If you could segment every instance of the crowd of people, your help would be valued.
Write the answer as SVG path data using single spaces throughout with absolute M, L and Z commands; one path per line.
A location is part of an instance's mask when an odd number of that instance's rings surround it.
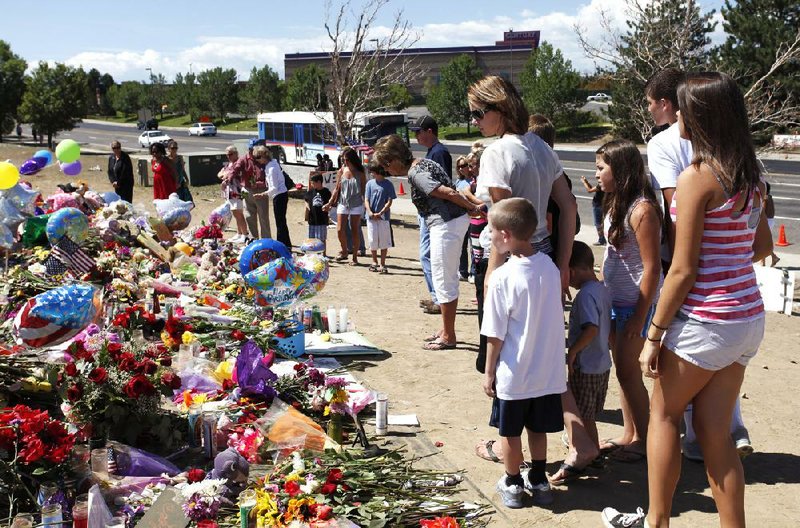
M 458 347 L 455 324 L 461 280 L 474 283 L 478 311 L 479 351 L 475 366 L 483 375 L 482 389 L 492 400 L 489 424 L 498 429 L 499 439 L 479 440 L 475 454 L 505 466 L 496 488 L 505 506 L 518 509 L 529 501 L 542 506 L 554 501 L 551 486 L 563 484 L 607 463 L 647 463 L 649 508 L 628 514 L 607 507 L 601 514 L 605 527 L 668 526 L 673 496 L 680 473 L 680 454 L 705 463 L 722 526 L 744 526 L 744 478 L 740 458 L 753 452 L 737 398 L 748 361 L 756 354 L 764 332 L 764 310 L 752 263 L 772 254 L 772 240 L 767 222 L 768 194 L 752 145 L 743 96 L 730 76 L 714 72 L 688 74 L 667 68 L 648 81 L 643 97 L 657 127 L 647 146 L 647 165 L 634 142 L 609 140 L 596 151 L 596 181 L 581 180 L 590 194 L 598 245 L 605 247 L 598 277 L 591 247 L 574 240 L 580 221 L 570 181 L 553 149 L 555 129 L 546 116 L 530 115 L 514 85 L 498 76 L 487 76 L 472 84 L 467 93 L 471 119 L 485 137 L 498 137 L 486 147 L 480 142 L 455 162 L 438 137 L 438 123 L 425 115 L 409 127 L 427 154 L 416 158 L 403 137 L 391 135 L 380 138 L 366 167 L 359 150 L 344 148 L 336 170 L 329 157 L 320 155 L 304 200 L 309 237 L 327 243 L 327 232 L 334 221 L 339 245 L 334 260 L 356 265 L 369 247 L 372 272 L 387 274 L 387 254 L 393 243 L 389 214 L 397 194 L 386 176 L 407 176 L 420 230 L 419 258 L 429 295 L 419 301 L 423 312 L 441 316 L 441 327 L 419 345 L 427 351 L 442 351 Z M 292 247 L 286 220 L 288 178 L 267 148 L 254 144 L 242 158 L 233 145 L 226 150 L 229 162 L 218 176 L 236 222 L 236 242 L 270 237 L 269 200 L 275 217 L 276 239 Z M 155 198 L 165 198 L 186 184 L 182 160 L 171 143 L 169 156 L 160 144 L 151 148 Z M 612 366 L 619 384 L 623 424 L 620 436 L 601 440 L 595 420 L 603 409 Z M 132 192 L 132 164 L 115 141 L 108 172 L 116 192 L 126 200 Z M 546 474 L 547 433 L 562 431 L 570 452 L 554 474 Z M 570 306 L 565 347 L 563 307 L 571 287 L 579 291 Z M 332 191 L 323 185 L 323 174 L 337 174 Z M 529 459 L 523 457 L 522 430 L 526 430 Z M 366 244 L 360 227 L 364 217 L 367 225 Z M 649 394 L 643 377 L 655 380 Z

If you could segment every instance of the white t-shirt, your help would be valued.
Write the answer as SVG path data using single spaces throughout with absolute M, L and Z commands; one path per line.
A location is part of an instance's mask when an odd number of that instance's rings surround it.
M 564 171 L 557 155 L 542 139 L 529 132 L 523 135 L 506 134 L 486 147 L 480 161 L 480 172 L 477 182 L 476 196 L 488 192 L 488 188 L 498 188 L 511 191 L 511 197 L 525 197 L 534 205 L 538 218 L 538 226 L 531 239 L 532 243 L 540 242 L 548 236 L 546 217 L 547 206 L 553 183 Z
M 551 394 L 560 394 L 566 391 L 565 370 L 565 340 L 560 275 L 552 260 L 541 252 L 528 257 L 513 256 L 491 274 L 485 303 L 481 333 L 485 336 L 498 338 L 503 340 L 496 372 L 496 394 L 499 399 L 508 400 L 529 399 Z
M 656 190 L 676 187 L 678 177 L 683 170 L 690 165 L 693 155 L 691 142 L 680 137 L 679 125 L 677 122 L 653 137 L 647 145 L 647 159 L 653 185 Z

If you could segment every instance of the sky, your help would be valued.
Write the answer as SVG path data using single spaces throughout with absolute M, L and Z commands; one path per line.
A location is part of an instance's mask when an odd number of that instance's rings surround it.
M 210 0 L 149 2 L 82 0 L 71 2 L 60 0 L 3 1 L 0 5 L 0 38 L 11 44 L 12 51 L 29 62 L 29 70 L 41 61 L 64 63 L 111 74 L 117 82 L 149 79 L 148 68 L 172 81 L 176 73 L 197 72 L 219 66 L 236 69 L 241 80 L 246 80 L 252 68 L 268 65 L 283 77 L 283 56 L 287 53 L 324 51 L 330 49 L 325 32 L 326 4 L 324 0 L 297 0 L 286 2 L 218 1 Z M 370 38 L 385 38 L 395 15 L 399 9 L 420 37 L 414 47 L 483 46 L 502 39 L 503 31 L 541 30 L 541 38 L 560 50 L 578 71 L 588 73 L 595 70 L 595 63 L 584 55 L 574 29 L 577 23 L 590 40 L 598 43 L 604 34 L 598 23 L 601 8 L 612 14 L 616 28 L 624 29 L 625 0 L 432 0 L 388 0 L 372 27 Z M 699 0 L 703 11 L 716 10 L 715 19 L 720 20 L 719 10 L 722 0 Z M 720 23 L 711 38 L 716 44 L 724 39 Z M 356 12 L 364 0 L 352 0 L 352 12 Z

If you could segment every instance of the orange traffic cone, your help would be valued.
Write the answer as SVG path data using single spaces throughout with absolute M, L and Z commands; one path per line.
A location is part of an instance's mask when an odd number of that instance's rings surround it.
M 403 185 L 402 181 L 399 185 L 399 187 L 398 196 L 402 196 L 406 194 Z
M 776 246 L 781 247 L 789 246 L 790 245 L 787 240 L 785 230 L 785 225 L 781 224 L 779 228 L 779 235 L 778 240 L 775 244 Z

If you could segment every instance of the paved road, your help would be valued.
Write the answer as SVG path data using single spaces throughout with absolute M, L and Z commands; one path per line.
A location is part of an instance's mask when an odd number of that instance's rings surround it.
M 781 250 L 793 253 L 800 253 L 800 162 L 794 160 L 763 160 L 769 174 L 776 210 L 776 230 L 774 234 L 777 240 L 777 226 L 785 224 L 787 239 L 794 244 Z M 113 139 L 118 139 L 126 150 L 140 150 L 137 139 L 140 132 L 130 125 L 91 123 L 82 123 L 79 127 L 60 135 L 58 139 L 71 138 L 79 142 L 105 149 Z M 575 150 L 556 148 L 566 171 L 572 178 L 582 220 L 587 223 L 591 222 L 590 196 L 583 188 L 578 177 L 585 175 L 592 180 L 594 176 L 594 154 L 591 149 Z M 232 140 L 253 137 L 253 133 L 231 134 L 221 134 L 216 137 L 190 137 L 185 130 L 165 130 L 169 135 L 179 143 L 182 152 L 220 151 L 230 144 Z M 449 148 L 454 157 L 468 153 L 470 148 L 465 145 L 450 145 Z M 412 148 L 416 155 L 424 155 L 424 149 L 413 143 Z

